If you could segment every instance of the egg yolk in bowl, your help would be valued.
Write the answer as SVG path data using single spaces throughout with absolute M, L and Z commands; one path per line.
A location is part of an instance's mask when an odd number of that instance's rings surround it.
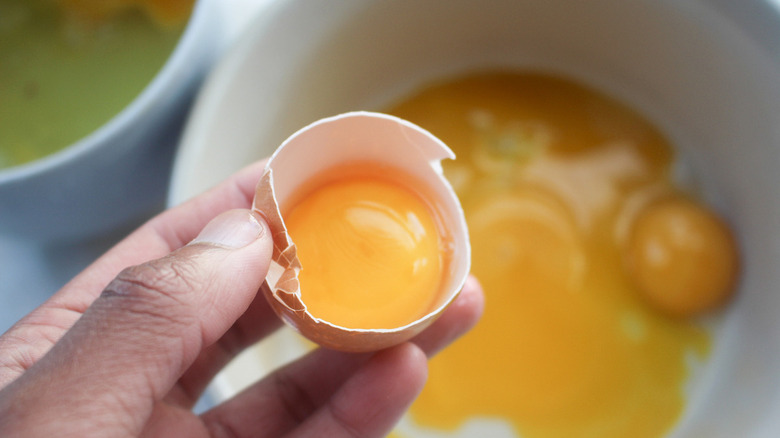
M 463 205 L 472 244 L 473 273 L 480 279 L 486 294 L 485 314 L 475 329 L 431 361 L 428 384 L 411 409 L 411 426 L 398 428 L 398 436 L 416 436 L 415 428 L 455 431 L 474 419 L 502 422 L 524 437 L 659 437 L 671 432 L 683 414 L 688 392 L 712 347 L 711 333 L 696 316 L 724 304 L 736 285 L 738 260 L 735 240 L 723 219 L 671 177 L 675 159 L 674 149 L 661 131 L 632 109 L 598 92 L 559 77 L 534 73 L 480 73 L 432 84 L 386 108 L 387 112 L 423 126 L 451 147 L 459 159 L 442 164 Z

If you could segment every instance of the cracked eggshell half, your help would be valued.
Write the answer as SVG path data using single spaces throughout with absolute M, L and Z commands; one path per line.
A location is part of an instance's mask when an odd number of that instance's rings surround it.
M 380 350 L 408 340 L 433 323 L 460 292 L 470 269 L 470 246 L 465 219 L 458 199 L 442 172 L 441 159 L 454 159 L 454 153 L 432 134 L 409 122 L 389 115 L 367 112 L 352 112 L 320 120 L 296 132 L 279 147 L 269 160 L 256 190 L 253 209 L 266 217 L 273 234 L 274 247 L 272 263 L 262 290 L 274 311 L 288 324 L 310 340 L 326 348 L 355 352 Z M 351 163 L 369 163 L 396 170 L 415 181 L 415 187 L 409 187 L 424 198 L 439 222 L 443 254 L 447 257 L 437 298 L 427 314 L 404 326 L 387 329 L 357 329 L 341 327 L 310 314 L 301 298 L 298 274 L 302 267 L 296 254 L 296 248 L 287 231 L 282 213 L 299 190 L 319 174 Z

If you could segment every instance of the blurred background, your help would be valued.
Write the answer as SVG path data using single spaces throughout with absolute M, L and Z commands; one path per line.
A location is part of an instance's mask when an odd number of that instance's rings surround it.
M 150 212 L 97 237 L 61 241 L 36 239 L 10 231 L 0 231 L 0 332 L 6 331 L 11 325 L 46 299 L 112 245 L 143 221 Z M 243 31 L 249 21 L 260 9 L 268 4 L 271 0 L 222 0 L 212 3 L 217 6 L 214 10 L 217 14 L 215 18 L 218 23 L 211 38 L 218 41 L 218 56 L 231 45 L 235 37 Z M 168 138 L 154 147 L 154 153 L 163 164 L 164 171 L 168 171 L 178 138 Z M 158 210 L 164 207 L 166 187 L 161 187 L 151 210 Z M 0 203 L 0 216 L 6 216 L 16 205 Z M 181 114 L 180 120 L 187 114 Z

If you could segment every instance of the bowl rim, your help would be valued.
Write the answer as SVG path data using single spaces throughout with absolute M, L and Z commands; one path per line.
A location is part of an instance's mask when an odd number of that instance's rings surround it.
M 209 19 L 206 4 L 210 0 L 194 0 L 193 9 L 183 32 L 170 55 L 149 83 L 126 106 L 97 128 L 78 140 L 65 146 L 50 154 L 28 162 L 0 169 L 0 185 L 35 177 L 54 170 L 60 166 L 77 160 L 81 157 L 104 146 L 108 146 L 113 135 L 129 128 L 138 116 L 146 113 L 157 104 L 165 93 L 179 81 L 181 68 L 186 68 L 186 60 L 199 49 L 198 41 L 199 33 L 208 26 Z

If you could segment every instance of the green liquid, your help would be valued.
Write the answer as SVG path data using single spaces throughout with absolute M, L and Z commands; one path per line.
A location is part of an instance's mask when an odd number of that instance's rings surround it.
M 184 28 L 164 29 L 140 13 L 125 13 L 108 22 L 90 27 L 65 19 L 52 0 L 0 0 L 0 168 L 12 166 L 31 161 L 57 151 L 89 134 L 117 114 L 137 96 L 159 71 L 177 43 Z

